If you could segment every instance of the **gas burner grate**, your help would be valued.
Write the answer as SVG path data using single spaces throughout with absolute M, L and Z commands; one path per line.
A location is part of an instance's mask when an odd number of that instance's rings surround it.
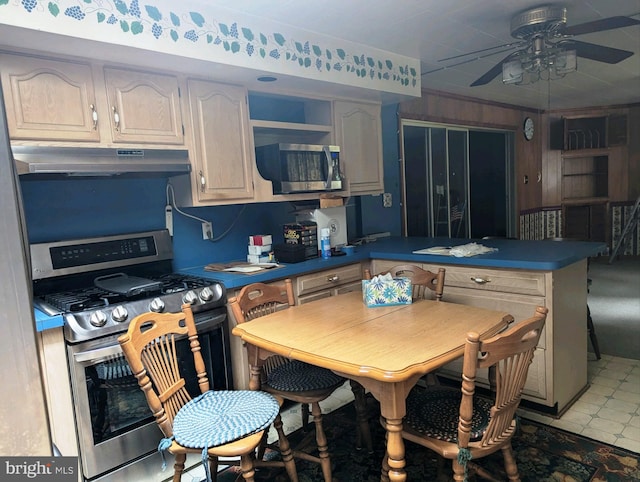
M 98 288 L 88 288 L 84 289 L 55 293 L 51 293 L 44 296 L 44 301 L 48 304 L 64 312 L 78 312 L 93 308 L 106 306 L 120 300 L 123 296 L 102 290 Z
M 122 294 L 112 292 L 95 287 L 88 287 L 80 289 L 54 293 L 45 294 L 42 299 L 45 303 L 63 312 L 70 313 L 75 313 L 98 308 L 105 307 L 119 303 L 141 299 L 149 296 L 148 294 L 142 293 L 133 297 Z
M 162 292 L 165 293 L 172 293 L 204 287 L 210 285 L 212 281 L 204 278 L 200 278 L 195 276 L 175 273 L 170 273 L 157 279 L 163 283 Z

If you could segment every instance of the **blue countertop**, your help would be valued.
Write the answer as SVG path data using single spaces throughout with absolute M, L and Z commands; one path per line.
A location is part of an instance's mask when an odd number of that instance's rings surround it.
M 573 241 L 534 241 L 499 239 L 475 240 L 465 239 L 406 237 L 380 238 L 372 243 L 356 247 L 356 252 L 352 255 L 323 259 L 317 258 L 298 263 L 290 264 L 249 275 L 245 274 L 206 271 L 203 266 L 180 270 L 183 272 L 220 281 L 228 288 L 237 288 L 253 282 L 267 282 L 310 272 L 323 270 L 369 259 L 381 259 L 438 264 L 451 264 L 469 266 L 550 271 L 557 270 L 583 259 L 605 253 L 607 248 L 605 243 Z M 487 247 L 498 248 L 496 252 L 468 257 L 458 257 L 442 255 L 413 254 L 413 251 L 440 246 L 446 247 L 463 245 L 472 241 Z
M 61 315 L 50 316 L 37 309 L 34 309 L 34 316 L 36 324 L 36 331 L 39 332 L 46 330 L 63 326 L 63 319 Z
M 429 263 L 451 264 L 471 266 L 552 271 L 562 268 L 582 259 L 598 255 L 606 252 L 607 248 L 606 243 L 574 241 L 540 241 L 497 239 L 476 240 L 440 238 L 399 238 L 382 239 L 370 246 L 369 256 L 373 259 L 379 259 L 402 260 Z M 414 251 L 437 246 L 452 247 L 470 243 L 475 242 L 484 246 L 499 249 L 495 252 L 469 257 L 459 258 L 452 256 L 413 254 Z
M 251 274 L 243 274 L 205 270 L 204 265 L 181 270 L 181 272 L 222 282 L 227 289 L 238 288 L 253 282 L 265 282 L 338 267 L 368 259 L 380 259 L 439 264 L 548 271 L 557 270 L 583 259 L 605 253 L 607 248 L 605 243 L 570 241 L 534 241 L 499 239 L 475 240 L 465 239 L 406 237 L 380 238 L 374 242 L 357 247 L 353 255 L 333 257 L 329 259 L 317 258 L 298 263 L 293 263 Z M 451 247 L 465 244 L 475 242 L 484 246 L 499 249 L 496 252 L 468 257 L 457 257 L 444 255 L 414 254 L 414 251 L 432 247 Z M 63 326 L 62 316 L 51 317 L 35 309 L 35 315 L 37 331 Z

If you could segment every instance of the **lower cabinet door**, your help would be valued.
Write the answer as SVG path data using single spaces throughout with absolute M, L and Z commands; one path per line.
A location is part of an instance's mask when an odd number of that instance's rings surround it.
M 450 287 L 446 287 L 445 292 L 446 302 L 452 302 L 508 312 L 514 317 L 516 325 L 519 321 L 529 318 L 534 314 L 536 306 L 545 306 L 545 298 L 505 293 L 488 293 L 478 290 L 465 289 Z M 550 360 L 547 359 L 545 348 L 547 344 L 546 338 L 548 330 L 545 324 L 532 364 L 530 367 L 524 391 L 525 397 L 537 403 L 551 406 L 551 390 L 548 386 L 547 373 L 551 373 Z M 445 365 L 437 374 L 456 380 L 461 380 L 462 366 L 462 358 Z M 481 387 L 489 387 L 489 380 L 487 370 L 482 370 L 477 373 L 476 382 Z

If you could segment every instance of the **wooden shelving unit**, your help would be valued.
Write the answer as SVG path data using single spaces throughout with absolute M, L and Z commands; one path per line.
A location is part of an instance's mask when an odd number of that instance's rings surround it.
M 564 156 L 563 161 L 562 184 L 562 194 L 563 200 L 570 200 L 592 198 L 608 198 L 608 155 L 598 155 L 596 156 Z
M 555 125 L 556 135 L 552 135 L 552 148 L 561 149 L 561 193 L 563 216 L 563 237 L 607 242 L 609 229 L 610 165 L 611 147 L 625 145 L 627 141 L 627 118 L 623 115 L 565 117 Z
M 330 101 L 271 94 L 251 92 L 249 98 L 250 121 L 253 129 L 254 141 L 256 146 L 274 143 L 288 143 L 331 144 L 333 136 L 332 110 Z

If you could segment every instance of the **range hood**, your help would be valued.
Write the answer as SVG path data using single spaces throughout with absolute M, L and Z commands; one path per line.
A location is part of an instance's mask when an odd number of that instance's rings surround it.
M 12 146 L 12 150 L 18 175 L 73 176 L 82 176 L 86 177 L 99 176 L 142 175 L 177 175 L 191 172 L 187 149 L 157 149 L 66 147 L 34 146 Z

